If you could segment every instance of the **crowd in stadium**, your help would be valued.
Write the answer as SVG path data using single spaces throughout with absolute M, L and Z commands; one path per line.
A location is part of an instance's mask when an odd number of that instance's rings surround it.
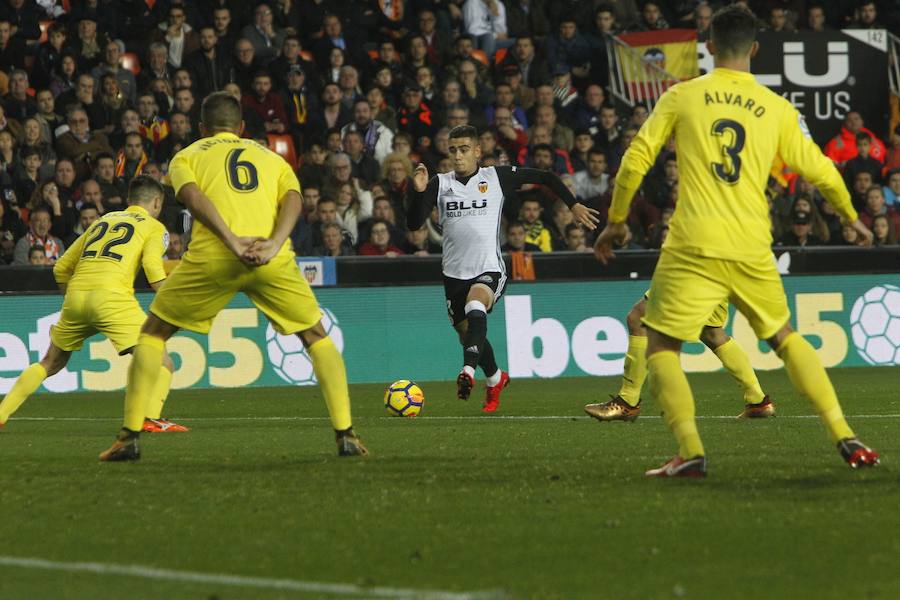
M 165 182 L 170 157 L 199 137 L 199 107 L 207 93 L 222 89 L 242 100 L 246 136 L 272 147 L 296 165 L 304 191 L 304 213 L 292 236 L 297 255 L 423 255 L 441 252 L 441 234 L 435 214 L 420 231 L 405 231 L 405 216 L 414 166 L 422 161 L 432 174 L 452 170 L 447 154 L 448 131 L 467 123 L 479 129 L 485 165 L 515 164 L 550 170 L 562 176 L 581 202 L 606 214 L 618 164 L 649 111 L 642 105 L 626 111 L 609 96 L 605 34 L 693 27 L 704 41 L 714 5 L 690 1 L 492 0 L 274 0 L 266 3 L 229 0 L 2 0 L 0 7 L 0 264 L 52 264 L 96 217 L 123 207 L 129 180 L 142 172 Z M 823 150 L 840 166 L 863 221 L 875 231 L 877 245 L 896 244 L 900 229 L 900 127 L 891 132 L 870 131 L 855 111 Z M 782 245 L 855 245 L 855 231 L 845 227 L 814 187 L 798 179 L 783 187 L 774 177 L 769 188 L 774 240 Z M 762 0 L 750 3 L 764 29 L 781 30 L 853 27 L 898 29 L 900 10 L 896 2 L 830 0 L 821 2 Z M 504 249 L 539 252 L 590 249 L 591 236 L 573 223 L 569 210 L 544 189 L 520 192 L 521 211 L 506 224 Z M 659 248 L 678 197 L 678 167 L 676 149 L 667 147 L 645 182 L 631 212 L 629 248 Z M 170 194 L 161 218 L 170 231 L 169 258 L 180 258 L 189 240 L 189 217 Z

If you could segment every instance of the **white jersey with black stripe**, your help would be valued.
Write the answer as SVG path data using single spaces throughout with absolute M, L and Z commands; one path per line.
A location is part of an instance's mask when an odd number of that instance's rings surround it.
M 492 167 L 482 167 L 464 183 L 458 180 L 454 172 L 437 175 L 439 183 L 437 198 L 440 225 L 443 229 L 443 247 L 442 270 L 445 276 L 457 279 L 471 279 L 487 272 L 499 272 L 505 275 L 505 266 L 501 256 L 500 243 L 500 230 L 503 211 L 504 195 L 496 169 Z

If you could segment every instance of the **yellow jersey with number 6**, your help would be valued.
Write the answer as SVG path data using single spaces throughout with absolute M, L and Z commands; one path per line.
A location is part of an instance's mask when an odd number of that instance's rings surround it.
M 252 140 L 241 138 L 231 133 L 221 132 L 212 137 L 199 140 L 177 153 L 170 163 L 169 175 L 176 194 L 188 183 L 195 183 L 213 204 L 226 224 L 236 235 L 269 238 L 274 229 L 282 198 L 289 191 L 300 191 L 300 185 L 294 172 L 282 157 Z M 219 238 L 200 223 L 195 221 L 188 252 L 194 259 L 223 257 L 235 258 Z M 280 254 L 292 253 L 289 239 L 280 250 Z
M 788 101 L 757 82 L 751 73 L 716 67 L 712 73 L 675 85 L 664 94 L 626 152 L 616 178 L 612 205 L 609 214 L 611 223 L 626 220 L 631 199 L 663 146 L 674 132 L 676 142 L 679 183 L 678 200 L 665 247 L 710 257 L 731 260 L 753 260 L 771 256 L 771 224 L 765 191 L 773 160 L 779 154 L 787 165 L 818 187 L 828 201 L 847 222 L 857 218 L 847 190 L 836 168 L 812 140 L 801 116 Z
M 54 276 L 58 284 L 67 284 L 67 291 L 93 291 L 97 290 L 118 291 L 133 295 L 133 285 L 138 269 L 143 267 L 149 283 L 156 283 L 166 278 L 162 259 L 168 245 L 168 234 L 164 226 L 141 206 L 133 205 L 125 210 L 107 213 L 93 223 L 72 245 L 54 267 Z

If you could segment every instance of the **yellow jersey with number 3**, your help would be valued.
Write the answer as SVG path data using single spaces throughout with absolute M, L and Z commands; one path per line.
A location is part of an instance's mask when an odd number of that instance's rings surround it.
M 94 222 L 72 245 L 54 267 L 54 276 L 58 284 L 67 284 L 67 290 L 80 291 L 106 290 L 123 292 L 133 295 L 133 285 L 138 269 L 142 267 L 149 282 L 154 283 L 164 280 L 166 275 L 163 265 L 163 257 L 168 245 L 168 234 L 162 223 L 153 217 L 141 206 L 133 205 L 125 210 L 107 213 Z
M 169 175 L 176 194 L 188 183 L 195 183 L 213 204 L 226 224 L 236 235 L 268 238 L 273 232 L 282 199 L 288 191 L 300 192 L 300 185 L 294 172 L 282 157 L 252 140 L 241 138 L 231 133 L 221 132 L 212 137 L 199 140 L 177 153 L 170 163 Z M 195 220 L 188 252 L 195 258 L 235 257 L 221 240 L 200 223 Z M 292 253 L 289 239 L 278 254 Z
M 626 220 L 631 200 L 645 174 L 654 163 L 660 149 L 674 132 L 676 141 L 679 182 L 678 200 L 664 247 L 710 257 L 732 260 L 752 260 L 771 256 L 771 224 L 765 191 L 771 167 L 777 154 L 786 164 L 816 186 L 845 221 L 857 219 L 847 190 L 836 168 L 812 140 L 801 116 L 789 102 L 757 82 L 751 73 L 716 67 L 712 73 L 675 85 L 664 94 L 626 152 L 616 178 L 609 220 L 617 223 Z

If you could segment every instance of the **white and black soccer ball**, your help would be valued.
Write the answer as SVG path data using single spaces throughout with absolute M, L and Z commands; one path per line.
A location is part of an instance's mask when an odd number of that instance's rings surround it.
M 888 284 L 883 284 L 870 289 L 854 303 L 850 317 L 853 342 L 860 356 L 868 363 L 874 365 L 900 365 L 900 287 Z
M 297 335 L 280 335 L 269 323 L 266 330 L 266 344 L 268 359 L 277 375 L 287 382 L 296 385 L 315 385 L 317 382 L 310 357 Z M 335 315 L 328 309 L 322 307 L 322 324 L 326 332 L 332 340 L 339 352 L 343 352 L 344 344 L 343 335 Z

